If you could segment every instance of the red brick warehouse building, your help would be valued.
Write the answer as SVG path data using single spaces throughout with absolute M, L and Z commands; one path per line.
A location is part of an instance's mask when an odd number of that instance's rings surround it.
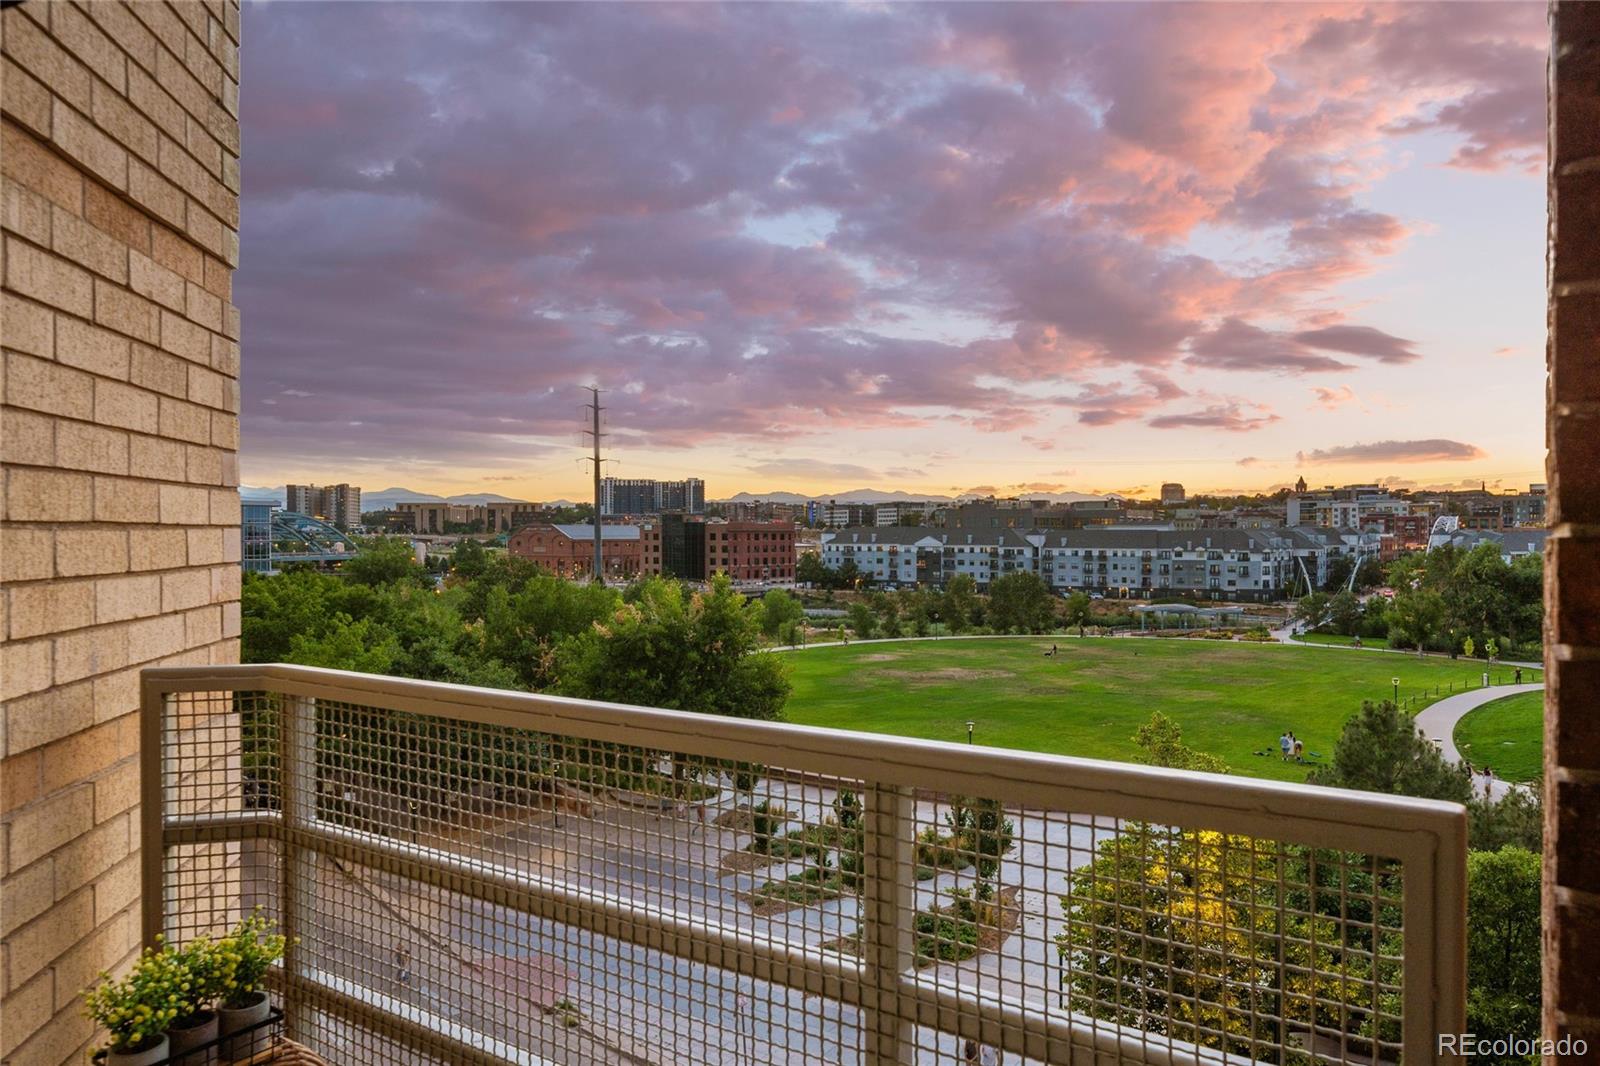
M 707 574 L 726 573 L 736 582 L 790 582 L 794 580 L 796 563 L 794 523 L 790 522 L 731 521 L 706 523 L 705 568 Z
M 594 527 L 580 524 L 549 525 L 530 525 L 512 534 L 507 543 L 510 555 L 533 560 L 559 577 L 590 577 L 593 571 Z M 631 579 L 641 573 L 642 555 L 639 527 L 631 525 L 601 525 L 602 565 L 606 579 Z

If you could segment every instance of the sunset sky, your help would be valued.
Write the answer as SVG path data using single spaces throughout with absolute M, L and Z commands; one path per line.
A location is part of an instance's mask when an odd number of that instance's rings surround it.
M 705 477 L 712 498 L 740 491 L 1152 491 L 1165 479 L 1202 491 L 1375 480 L 1422 485 L 1543 481 L 1544 5 L 768 5 L 335 4 L 250 2 L 244 7 L 242 253 L 234 292 L 243 314 L 243 481 L 254 486 L 305 480 L 545 499 L 586 495 L 578 435 L 584 383 L 602 384 L 618 477 Z

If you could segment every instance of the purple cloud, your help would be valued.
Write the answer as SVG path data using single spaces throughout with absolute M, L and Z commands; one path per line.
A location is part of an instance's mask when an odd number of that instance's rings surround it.
M 1279 416 L 1257 405 L 1258 414 L 1248 414 L 1240 403 L 1229 402 L 1212 405 L 1200 410 L 1159 416 L 1148 420 L 1147 425 L 1159 429 L 1190 428 L 1205 428 L 1236 432 L 1248 432 L 1260 429 L 1279 420 Z
M 1300 332 L 1293 336 L 1296 341 L 1309 347 L 1366 357 L 1387 363 L 1401 363 L 1414 361 L 1421 356 L 1415 349 L 1414 342 L 1399 338 L 1372 327 L 1353 325 L 1336 325 Z
M 1446 439 L 1427 439 L 1423 440 L 1386 440 L 1298 452 L 1296 457 L 1301 463 L 1316 464 L 1359 463 L 1409 463 L 1477 460 L 1486 457 L 1487 453 L 1474 445 Z
M 1352 164 L 1397 131 L 1434 131 L 1452 139 L 1461 167 L 1525 167 L 1542 149 L 1542 12 L 1524 5 L 1324 9 L 1214 5 L 711 6 L 314 4 L 246 6 L 242 263 L 235 284 L 245 328 L 243 443 L 248 461 L 270 465 L 316 453 L 387 464 L 487 462 L 564 447 L 583 383 L 600 380 L 639 446 L 676 449 L 704 442 L 939 424 L 1047 439 L 1040 421 L 1067 412 L 1089 427 L 1142 419 L 1154 426 L 1252 430 L 1276 418 L 1228 404 L 1173 410 L 1188 392 L 1168 375 L 1186 371 L 1345 372 L 1356 358 L 1394 364 L 1422 357 L 1418 346 L 1329 311 L 1328 286 L 1371 270 L 1409 234 L 1404 221 L 1363 204 L 1368 177 Z M 1248 264 L 1212 256 L 1192 240 L 1203 228 L 1274 249 Z M 1253 321 L 1316 323 L 1295 333 L 1265 330 Z

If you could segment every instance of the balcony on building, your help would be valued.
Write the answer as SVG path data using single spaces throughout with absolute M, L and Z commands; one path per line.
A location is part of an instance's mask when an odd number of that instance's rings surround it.
M 1432 1062 L 1434 1033 L 1460 1029 L 1464 1008 L 1464 812 L 1453 804 L 280 665 L 153 668 L 143 676 L 144 935 L 185 942 L 260 908 L 294 940 L 273 979 L 291 1037 L 332 1063 L 916 1063 L 1025 1063 Z

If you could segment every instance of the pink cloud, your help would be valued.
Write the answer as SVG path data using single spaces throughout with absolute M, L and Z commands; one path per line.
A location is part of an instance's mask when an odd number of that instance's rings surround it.
M 1208 428 L 1236 432 L 1249 432 L 1260 429 L 1279 420 L 1279 416 L 1260 405 L 1253 405 L 1254 414 L 1248 413 L 1246 406 L 1235 402 L 1216 404 L 1194 411 L 1164 415 L 1150 419 L 1147 424 L 1153 428 L 1162 429 Z
M 1328 410 L 1335 410 L 1350 404 L 1359 404 L 1360 402 L 1353 390 L 1346 384 L 1337 388 L 1321 387 L 1315 387 L 1311 390 L 1316 398 L 1316 405 Z
M 1407 221 L 1372 207 L 1366 193 L 1394 162 L 1393 139 L 1418 131 L 1448 138 L 1458 167 L 1527 169 L 1542 152 L 1542 10 L 1530 5 L 1261 6 L 1191 4 L 878 6 L 247 5 L 243 256 L 235 290 L 244 314 L 246 395 L 313 394 L 293 403 L 246 403 L 245 454 L 270 462 L 304 455 L 308 439 L 332 453 L 393 463 L 460 460 L 550 447 L 572 421 L 577 386 L 596 377 L 614 389 L 635 442 L 653 447 L 935 425 L 1014 435 L 1067 412 L 1089 427 L 1141 420 L 1155 427 L 1245 432 L 1277 416 L 1228 402 L 1194 404 L 1170 374 L 1347 372 L 1427 357 L 1420 345 L 1357 323 L 1329 288 L 1375 269 L 1410 235 Z M 1247 263 L 1208 254 L 1202 231 L 1271 249 Z M 916 325 L 945 315 L 977 325 L 955 340 Z

